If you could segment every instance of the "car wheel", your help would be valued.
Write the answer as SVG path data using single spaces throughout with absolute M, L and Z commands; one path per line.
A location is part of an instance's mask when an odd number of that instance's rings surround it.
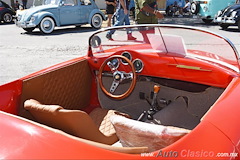
M 237 23 L 238 27 L 239 31 L 240 29 L 240 19 Z
M 12 22 L 13 18 L 11 14 L 7 12 L 7 13 L 4 14 L 2 18 L 5 23 L 9 23 Z
M 26 32 L 30 32 L 30 33 L 36 28 L 34 27 L 30 28 L 23 28 Z
M 207 24 L 209 24 L 214 20 L 210 19 L 202 19 L 203 22 Z
M 225 30 L 230 26 L 227 24 L 220 24 L 220 27 L 224 30 Z
M 198 13 L 200 8 L 199 3 L 195 2 L 192 2 L 191 5 L 190 9 L 191 7 L 191 13 L 193 14 L 197 14 Z
M 42 33 L 47 34 L 51 34 L 49 33 L 53 32 L 55 25 L 55 23 L 53 19 L 49 17 L 46 17 L 42 19 L 39 25 L 39 28 Z
M 94 14 L 91 20 L 91 26 L 97 29 L 101 28 L 102 22 L 103 20 L 101 15 L 99 14 Z

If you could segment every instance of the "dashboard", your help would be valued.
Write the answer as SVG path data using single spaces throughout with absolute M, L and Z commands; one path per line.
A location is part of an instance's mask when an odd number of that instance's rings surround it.
M 133 58 L 130 52 L 126 51 L 124 51 L 120 54 L 123 56 L 127 58 L 133 63 L 134 68 L 136 72 L 136 73 L 140 73 L 143 69 L 144 68 L 144 64 L 142 60 L 138 58 L 133 59 Z M 125 60 L 121 59 L 119 62 L 119 59 L 116 58 L 116 59 L 111 60 L 112 66 L 113 64 L 116 69 L 119 67 L 120 63 L 122 63 L 124 65 L 128 65 L 128 64 Z
M 129 49 L 127 50 L 113 50 L 109 52 L 98 56 L 88 57 L 90 66 L 93 70 L 98 71 L 100 67 L 106 59 L 110 57 L 115 55 L 119 55 L 123 56 L 128 59 L 132 62 L 136 73 L 139 75 L 157 77 L 167 78 L 186 81 L 204 84 L 212 86 L 221 87 L 225 88 L 229 83 L 235 73 L 228 70 L 227 72 L 224 68 L 220 68 L 219 66 L 196 59 L 185 57 L 177 57 L 169 56 L 165 54 L 154 52 L 150 50 L 145 50 L 140 48 L 138 49 L 134 48 L 134 50 Z M 128 63 L 123 60 L 119 58 L 111 59 L 111 64 L 118 70 L 128 73 L 131 71 Z M 104 70 L 106 71 L 110 71 L 109 67 L 105 67 Z

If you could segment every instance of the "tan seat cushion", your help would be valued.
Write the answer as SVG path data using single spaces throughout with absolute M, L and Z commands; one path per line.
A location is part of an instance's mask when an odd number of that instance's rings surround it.
M 63 131 L 72 135 L 86 139 L 101 143 L 107 144 L 111 144 L 115 143 L 118 139 L 115 132 L 111 135 L 107 136 L 100 132 L 99 128 L 95 123 L 93 120 L 86 112 L 78 110 L 68 110 L 63 108 L 63 107 L 56 105 L 45 105 L 35 100 L 31 99 L 24 102 L 24 108 L 29 111 L 38 122 Z
M 148 147 L 150 152 L 158 150 L 167 146 L 175 142 L 190 132 L 190 130 L 175 127 L 159 125 L 142 122 L 126 118 L 126 117 L 121 116 L 117 115 L 113 115 L 110 119 L 113 124 L 116 131 L 116 133 L 121 142 L 124 147 L 139 147 L 144 146 Z

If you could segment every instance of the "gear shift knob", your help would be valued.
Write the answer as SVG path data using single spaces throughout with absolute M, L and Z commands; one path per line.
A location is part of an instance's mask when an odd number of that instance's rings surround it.
M 158 94 L 160 90 L 160 86 L 155 84 L 154 87 L 154 91 L 153 89 L 154 92 L 152 101 L 151 106 L 152 104 L 152 108 L 155 108 L 157 103 L 157 94 Z
M 158 85 L 154 85 L 154 93 L 158 93 L 160 90 L 160 86 Z

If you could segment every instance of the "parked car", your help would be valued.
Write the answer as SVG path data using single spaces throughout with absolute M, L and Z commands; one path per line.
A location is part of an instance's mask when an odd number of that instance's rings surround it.
M 191 4 L 191 10 L 192 14 L 198 15 L 203 21 L 203 22 L 207 23 L 211 23 L 213 20 L 215 16 L 218 12 L 220 10 L 230 5 L 234 4 L 236 0 L 193 0 L 193 2 Z
M 240 4 L 238 3 L 239 4 L 232 5 L 227 7 L 220 11 L 219 11 L 214 20 L 214 22 L 218 23 L 223 30 L 225 30 L 230 26 L 238 26 L 239 31 L 240 29 Z
M 84 56 L 61 63 L 0 86 L 0 124 L 1 128 L 0 133 L 0 154 L 2 159 L 137 159 L 166 159 L 166 155 L 169 159 L 238 159 L 240 148 L 240 129 L 239 125 L 240 119 L 240 103 L 239 99 L 240 81 L 239 55 L 233 44 L 228 40 L 221 36 L 208 31 L 192 27 L 171 25 L 147 24 L 145 25 L 131 25 L 106 28 L 94 32 L 89 38 L 88 53 Z M 116 30 L 112 40 L 106 39 L 106 33 L 111 30 Z M 131 30 L 136 40 L 127 40 L 127 30 Z
M 185 3 L 185 0 L 167 0 L 166 3 L 166 11 L 165 9 L 166 15 L 170 16 L 174 15 L 173 14 L 170 8 L 175 4 L 173 3 L 176 3 L 178 7 L 184 7 Z M 178 8 L 175 9 L 176 11 L 180 9 Z
M 17 18 L 16 25 L 23 28 L 26 32 L 32 32 L 35 28 L 39 28 L 41 32 L 45 34 L 49 34 L 53 32 L 55 26 L 60 26 L 75 25 L 77 26 L 85 24 L 91 24 L 92 27 L 97 28 L 101 28 L 102 22 L 104 20 L 106 20 L 105 16 L 96 5 L 93 0 L 46 0 L 43 5 L 37 6 L 23 11 L 18 13 Z M 42 2 L 44 1 L 39 1 Z
M 0 22 L 3 21 L 5 23 L 11 23 L 13 20 L 13 16 L 16 14 L 13 8 L 11 7 L 6 3 L 1 0 L 0 1 Z

